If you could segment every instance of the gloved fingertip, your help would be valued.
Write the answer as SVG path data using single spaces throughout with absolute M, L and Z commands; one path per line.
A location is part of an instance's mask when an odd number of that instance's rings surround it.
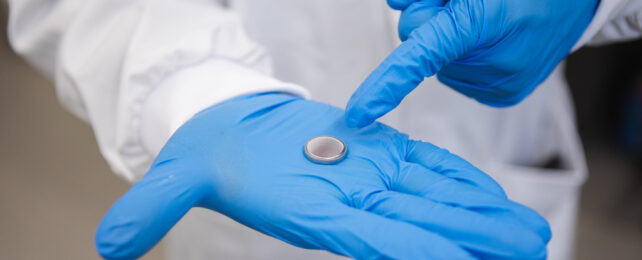
M 118 224 L 107 221 L 103 221 L 99 226 L 95 238 L 95 246 L 99 255 L 105 259 L 112 259 L 116 260 L 123 259 L 134 259 L 141 256 L 144 253 L 134 245 L 135 238 L 137 233 L 129 226 L 133 225 L 131 221 L 121 219 Z
M 357 116 L 358 112 L 354 112 L 355 109 L 348 109 L 345 115 L 345 121 L 348 127 L 355 128 L 361 128 L 370 125 L 374 120 L 370 119 L 367 117 L 363 115 L 358 115 Z
M 418 0 L 387 0 L 388 5 L 393 9 L 398 10 L 402 10 L 406 8 L 412 4 L 414 2 Z
M 398 36 L 400 40 L 401 41 L 403 42 L 407 40 L 409 35 L 411 31 L 408 31 L 404 28 L 399 27 L 398 32 Z
M 517 259 L 547 259 L 547 245 L 546 241 L 540 240 L 538 236 L 534 234 L 530 236 L 524 236 L 519 239 L 523 242 L 521 243 L 514 244 L 516 253 L 517 254 L 510 258 Z
M 535 212 L 534 216 L 535 216 L 534 224 L 535 228 L 535 232 L 539 235 L 543 242 L 546 243 L 550 242 L 550 241 L 552 237 L 552 231 L 550 227 L 550 225 L 547 220 Z
M 523 99 L 505 100 L 491 100 L 478 97 L 474 98 L 480 103 L 491 107 L 498 108 L 506 108 L 514 106 L 520 103 Z

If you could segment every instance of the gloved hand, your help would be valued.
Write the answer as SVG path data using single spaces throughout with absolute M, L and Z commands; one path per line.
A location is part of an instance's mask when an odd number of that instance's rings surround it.
M 97 250 L 104 257 L 110 259 L 129 259 L 141 256 L 159 241 L 174 224 L 192 207 L 204 207 L 221 213 L 249 227 L 299 247 L 328 250 L 335 253 L 360 259 L 386 258 L 397 259 L 472 259 L 476 257 L 503 259 L 543 259 L 546 254 L 546 244 L 550 237 L 550 231 L 546 221 L 533 211 L 507 199 L 502 190 L 492 179 L 462 159 L 428 143 L 412 141 L 392 128 L 378 123 L 362 129 L 349 128 L 345 124 L 342 110 L 331 106 L 286 95 L 273 93 L 237 98 L 202 111 L 181 127 L 169 140 L 144 178 L 133 186 L 108 212 L 99 226 L 96 237 Z M 334 165 L 321 165 L 310 162 L 304 157 L 303 146 L 308 139 L 320 135 L 330 135 L 344 140 L 349 150 L 344 160 Z
M 354 94 L 347 105 L 346 118 L 350 126 L 365 126 L 395 108 L 402 100 L 427 77 L 437 74 L 439 80 L 453 89 L 482 103 L 498 107 L 509 106 L 518 103 L 534 90 L 568 54 L 592 19 L 599 0 L 408 0 L 387 0 L 393 9 L 403 10 L 399 23 L 399 35 L 404 42 L 371 73 Z

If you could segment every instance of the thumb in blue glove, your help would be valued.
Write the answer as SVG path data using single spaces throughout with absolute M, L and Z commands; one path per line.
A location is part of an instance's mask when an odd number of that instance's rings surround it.
M 361 127 L 367 125 L 396 107 L 404 98 L 426 78 L 436 74 L 440 81 L 457 91 L 490 106 L 501 107 L 513 105 L 521 101 L 536 88 L 569 53 L 593 17 L 598 0 L 525 0 L 519 1 L 499 0 L 387 0 L 390 6 L 403 12 L 399 22 L 399 35 L 404 42 L 371 73 L 352 96 L 347 106 L 346 119 L 349 125 Z
M 157 243 L 182 216 L 193 207 L 202 207 L 216 211 L 254 229 L 299 247 L 324 250 L 359 259 L 387 258 L 394 259 L 472 259 L 479 257 L 502 259 L 543 259 L 546 255 L 546 244 L 550 238 L 550 231 L 545 220 L 533 211 L 507 199 L 502 190 L 493 180 L 464 160 L 428 143 L 408 140 L 406 136 L 383 124 L 376 124 L 360 129 L 346 127 L 342 109 L 281 94 L 264 94 L 235 99 L 202 111 L 180 128 L 167 143 L 146 176 L 113 205 L 100 224 L 96 236 L 97 251 L 106 259 L 131 259 L 141 256 Z M 302 147 L 308 139 L 321 135 L 331 135 L 343 140 L 348 147 L 348 156 L 336 165 L 315 164 L 305 158 Z

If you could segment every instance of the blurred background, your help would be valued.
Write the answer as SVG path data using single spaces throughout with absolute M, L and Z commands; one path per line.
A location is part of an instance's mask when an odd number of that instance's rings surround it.
M 0 259 L 98 259 L 93 246 L 93 234 L 102 216 L 116 199 L 130 186 L 113 174 L 99 153 L 92 131 L 88 126 L 65 111 L 57 102 L 53 86 L 10 50 L 6 37 L 6 7 L 0 3 L 0 120 L 0 235 Z M 566 71 L 575 101 L 579 128 L 585 146 L 590 176 L 584 187 L 578 226 L 576 254 L 577 259 L 642 259 L 642 41 L 597 48 L 586 48 L 570 56 Z M 163 259 L 163 248 L 158 246 L 144 259 Z

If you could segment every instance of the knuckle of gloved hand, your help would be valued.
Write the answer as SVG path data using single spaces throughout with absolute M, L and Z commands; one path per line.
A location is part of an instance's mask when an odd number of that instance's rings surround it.
M 545 259 L 547 254 L 546 242 L 541 239 L 540 236 L 531 231 L 525 230 L 519 232 L 514 232 L 515 236 L 507 242 L 512 249 L 508 256 L 509 259 Z
M 533 231 L 537 233 L 543 241 L 547 243 L 550 240 L 552 236 L 552 232 L 549 223 L 544 218 L 540 216 L 536 213 L 535 212 L 533 216 L 529 218 L 530 226 L 532 227 Z
M 526 55 L 514 55 L 517 53 L 527 54 L 525 49 L 520 50 L 520 49 L 509 48 L 505 45 L 501 50 L 494 53 L 492 59 L 493 67 L 500 73 L 500 78 L 518 77 L 523 79 L 528 78 L 525 76 L 532 75 L 532 71 L 538 71 L 542 69 L 542 66 L 537 66 L 533 64 L 540 64 L 538 56 Z M 497 47 L 503 47 L 499 43 Z
M 545 259 L 547 253 L 546 244 L 538 235 L 527 227 L 519 225 L 503 223 L 489 228 L 490 232 L 481 247 L 474 246 L 468 249 L 481 256 L 482 259 Z
M 540 239 L 545 243 L 549 242 L 552 235 L 550 226 L 547 220 L 540 215 L 534 210 L 520 204 L 511 201 L 511 205 L 509 210 L 514 217 L 516 221 L 515 222 L 527 228 L 539 236 Z
M 492 88 L 484 91 L 480 91 L 477 89 L 469 89 L 457 90 L 467 96 L 474 99 L 483 104 L 493 107 L 498 108 L 502 108 L 514 106 L 518 104 L 526 98 L 531 91 L 503 88 Z
M 506 80 L 496 80 L 502 75 L 493 75 L 494 71 L 486 72 L 484 76 L 480 78 L 476 75 L 465 72 L 460 65 L 454 64 L 449 64 L 442 69 L 437 75 L 438 80 L 452 89 L 470 98 L 474 99 L 483 104 L 493 107 L 501 108 L 515 105 L 522 101 L 526 94 L 524 89 L 517 87 L 512 83 L 504 83 Z M 489 77 L 494 81 L 488 81 Z M 503 71 L 501 74 L 504 75 Z
M 411 5 L 406 9 L 402 12 L 399 21 L 399 26 L 398 30 L 402 40 L 405 40 L 410 34 L 413 31 L 436 16 L 440 9 L 433 6 L 429 6 L 423 2 L 416 2 Z
M 498 103 L 500 107 L 509 107 L 514 106 L 520 103 L 533 91 L 534 87 L 525 87 L 519 86 L 512 85 L 514 86 L 506 86 L 506 87 L 496 91 L 495 94 Z

